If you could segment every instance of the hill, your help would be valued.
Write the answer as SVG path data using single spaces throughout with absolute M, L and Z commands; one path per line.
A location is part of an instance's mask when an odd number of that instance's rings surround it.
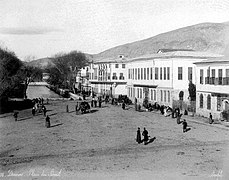
M 160 49 L 191 49 L 197 51 L 208 51 L 206 52 L 225 54 L 229 48 L 229 23 L 228 22 L 224 23 L 203 23 L 182 28 L 161 34 L 150 38 L 135 42 L 122 45 L 109 49 L 98 54 L 93 55 L 93 59 L 95 60 L 111 58 L 117 58 L 121 54 L 127 57 L 131 58 L 140 56 L 148 54 L 156 53 Z
M 52 66 L 55 64 L 52 62 L 53 58 L 50 58 L 46 57 L 48 58 L 43 58 L 35 60 L 28 62 L 26 63 L 30 66 L 39 67 L 42 69 L 45 69 L 48 65 Z

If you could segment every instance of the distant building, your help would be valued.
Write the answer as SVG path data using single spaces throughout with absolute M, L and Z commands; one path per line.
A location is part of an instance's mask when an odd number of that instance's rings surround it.
M 198 62 L 195 63 L 196 67 L 196 73 L 198 78 L 197 80 L 196 89 L 197 93 L 196 98 L 196 112 L 197 114 L 202 116 L 209 117 L 209 113 L 211 113 L 212 114 L 214 119 L 218 119 L 222 118 L 221 116 L 221 112 L 225 110 L 229 110 L 229 57 L 228 59 L 224 58 L 216 58 L 212 59 L 209 59 Z
M 103 95 L 104 94 L 108 94 L 113 96 L 116 97 L 121 94 L 126 96 L 127 92 L 126 87 L 127 73 L 125 59 L 123 55 L 120 55 L 118 58 L 114 59 L 104 59 L 90 64 L 89 77 L 89 81 L 91 85 L 92 91 L 96 92 L 95 93 Z

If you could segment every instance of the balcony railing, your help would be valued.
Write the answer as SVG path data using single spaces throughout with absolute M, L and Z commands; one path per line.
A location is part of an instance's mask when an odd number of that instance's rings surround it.
M 117 76 L 112 76 L 113 81 L 114 80 L 117 80 Z
M 120 80 L 124 80 L 124 76 L 120 76 L 119 79 Z

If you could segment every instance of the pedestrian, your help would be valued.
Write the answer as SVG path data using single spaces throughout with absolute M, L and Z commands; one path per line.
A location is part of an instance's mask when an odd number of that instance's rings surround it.
M 94 99 L 94 103 L 95 109 L 97 106 L 97 101 L 98 99 L 96 95 Z
M 186 132 L 187 132 L 187 123 L 185 119 L 184 119 L 182 123 L 183 125 L 183 133 Z
M 67 104 L 66 107 L 66 112 L 69 112 L 69 109 Z
M 140 128 L 138 127 L 136 139 L 136 141 L 139 145 L 141 142 L 141 137 Z
M 182 122 L 180 121 L 181 119 L 182 114 L 178 114 L 177 117 L 177 124 L 180 124 Z
M 32 109 L 32 115 L 35 116 L 35 115 L 36 110 L 34 106 Z
M 147 143 L 149 139 L 148 132 L 144 126 L 144 130 L 142 134 L 144 138 L 143 137 L 144 145 L 146 145 L 146 143 Z
M 16 122 L 18 117 L 18 112 L 15 111 L 13 115 L 15 119 Z
M 48 128 L 50 128 L 50 118 L 47 114 L 45 121 L 46 119 L 45 126 Z
M 122 109 L 125 110 L 125 102 L 123 100 L 122 105 Z
M 212 117 L 212 115 L 213 114 L 209 113 L 209 122 L 211 125 L 214 121 Z
M 135 111 L 137 111 L 137 98 L 135 96 Z
M 101 108 L 102 102 L 102 98 L 100 96 L 99 98 L 99 108 Z
M 79 103 L 77 101 L 75 108 L 76 114 L 78 114 Z
M 91 101 L 91 107 L 95 106 L 94 105 L 94 96 Z
M 44 118 L 46 116 L 46 112 L 47 112 L 46 108 L 43 104 L 42 110 L 43 109 Z

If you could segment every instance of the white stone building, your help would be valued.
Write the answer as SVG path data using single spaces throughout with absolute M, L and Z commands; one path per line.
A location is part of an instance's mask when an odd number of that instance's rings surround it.
M 90 64 L 89 75 L 89 81 L 91 85 L 92 91 L 96 92 L 95 93 L 103 95 L 104 94 L 112 95 L 112 96 L 116 97 L 119 95 L 127 95 L 126 83 L 127 79 L 127 72 L 125 58 L 122 56 L 116 59 L 106 59 L 98 61 L 95 62 Z
M 128 96 L 133 102 L 136 96 L 138 102 L 143 103 L 144 99 L 147 98 L 149 102 L 153 103 L 156 102 L 162 105 L 167 105 L 172 107 L 181 105 L 185 104 L 189 104 L 189 94 L 188 89 L 189 81 L 191 81 L 195 84 L 196 83 L 195 68 L 194 62 L 197 62 L 210 57 L 217 57 L 217 55 L 210 54 L 202 52 L 186 51 L 175 51 L 163 53 L 164 52 L 159 51 L 160 53 L 149 55 L 131 59 L 128 60 L 127 68 L 128 72 L 127 86 L 128 90 Z
M 229 110 L 229 59 L 223 58 L 214 58 L 216 59 L 211 59 L 205 60 L 198 62 L 194 63 L 196 64 L 197 83 L 196 90 L 197 88 L 196 108 L 196 112 L 197 114 L 205 117 L 209 117 L 209 113 L 213 114 L 213 119 L 218 119 L 222 118 L 221 116 L 221 112 L 225 110 Z

